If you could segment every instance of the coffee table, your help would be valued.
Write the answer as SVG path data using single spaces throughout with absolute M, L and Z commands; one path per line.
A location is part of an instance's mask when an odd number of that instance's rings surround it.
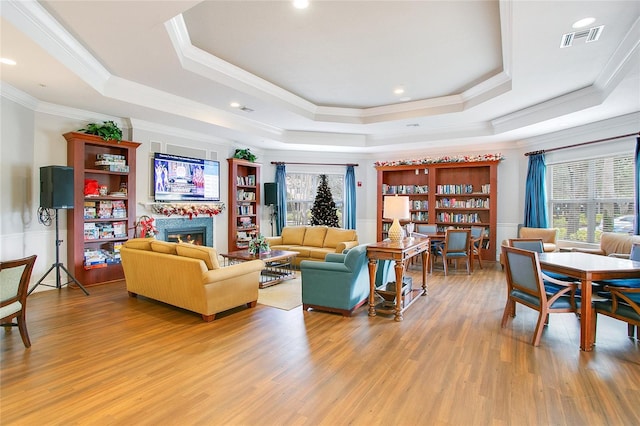
M 296 277 L 292 264 L 293 259 L 298 255 L 298 251 L 272 250 L 270 252 L 253 255 L 246 249 L 232 252 L 220 255 L 225 259 L 225 265 L 259 259 L 264 261 L 266 265 L 261 272 L 259 288 L 265 288 L 279 283 L 285 280 L 292 279 Z

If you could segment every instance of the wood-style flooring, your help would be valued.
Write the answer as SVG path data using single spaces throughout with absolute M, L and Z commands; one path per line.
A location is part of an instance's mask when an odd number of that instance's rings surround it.
M 123 282 L 90 287 L 90 297 L 72 288 L 33 293 L 28 300 L 28 328 L 33 347 L 25 350 L 17 330 L 0 332 L 1 354 L 0 425 L 551 425 L 640 425 L 640 342 L 626 338 L 626 323 L 599 316 L 595 351 L 588 353 L 579 351 L 579 322 L 573 314 L 553 314 L 538 348 L 530 345 L 537 313 L 518 305 L 518 316 L 504 329 L 499 328 L 507 290 L 499 264 L 487 262 L 468 277 L 462 268 L 446 277 L 437 268 L 429 278 L 430 295 L 414 303 L 405 313 L 403 322 L 394 322 L 391 317 L 368 317 L 366 305 L 349 318 L 316 311 L 303 312 L 301 307 L 288 311 L 260 305 L 252 309 L 241 307 L 208 324 L 198 315 L 143 298 L 129 298 Z M 421 284 L 416 267 L 412 266 L 415 287 Z

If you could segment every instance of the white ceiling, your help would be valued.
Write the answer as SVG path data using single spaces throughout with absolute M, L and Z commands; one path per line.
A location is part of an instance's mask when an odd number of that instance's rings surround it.
M 30 99 L 38 105 L 57 105 L 204 134 L 262 148 L 365 153 L 462 144 L 471 147 L 516 140 L 640 111 L 640 1 L 312 1 L 308 10 L 295 10 L 289 1 L 24 1 L 4 0 L 0 2 L 0 55 L 18 61 L 16 66 L 1 64 L 2 95 Z M 587 28 L 605 25 L 599 40 L 590 44 L 578 37 L 570 48 L 560 49 L 561 35 L 573 31 L 571 23 L 590 15 L 597 20 Z M 233 101 L 253 111 L 229 107 Z M 400 96 L 393 91 L 400 86 L 406 91 Z

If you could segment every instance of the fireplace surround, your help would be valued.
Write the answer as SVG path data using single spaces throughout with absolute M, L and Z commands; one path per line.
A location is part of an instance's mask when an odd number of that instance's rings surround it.
M 213 232 L 214 230 L 213 217 L 199 217 L 190 219 L 185 217 L 165 218 L 155 218 L 156 226 L 158 233 L 157 238 L 167 241 L 176 241 L 180 234 L 183 242 L 187 242 L 187 235 L 191 235 L 191 238 L 201 245 L 213 247 Z M 201 241 L 195 238 L 196 232 L 202 235 Z

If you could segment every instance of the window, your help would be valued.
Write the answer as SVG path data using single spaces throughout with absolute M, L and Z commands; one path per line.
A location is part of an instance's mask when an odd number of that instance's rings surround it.
M 287 226 L 306 225 L 310 225 L 311 212 L 315 199 L 320 179 L 318 173 L 286 173 L 287 200 Z M 327 175 L 329 187 L 334 201 L 336 203 L 338 219 L 341 224 L 343 219 L 344 175 L 323 173 Z
M 559 229 L 559 239 L 583 242 L 598 243 L 602 232 L 618 232 L 633 233 L 634 213 L 634 162 L 632 154 L 617 155 L 619 156 L 595 158 L 549 164 L 547 168 L 547 181 L 550 213 L 552 217 L 552 226 Z

